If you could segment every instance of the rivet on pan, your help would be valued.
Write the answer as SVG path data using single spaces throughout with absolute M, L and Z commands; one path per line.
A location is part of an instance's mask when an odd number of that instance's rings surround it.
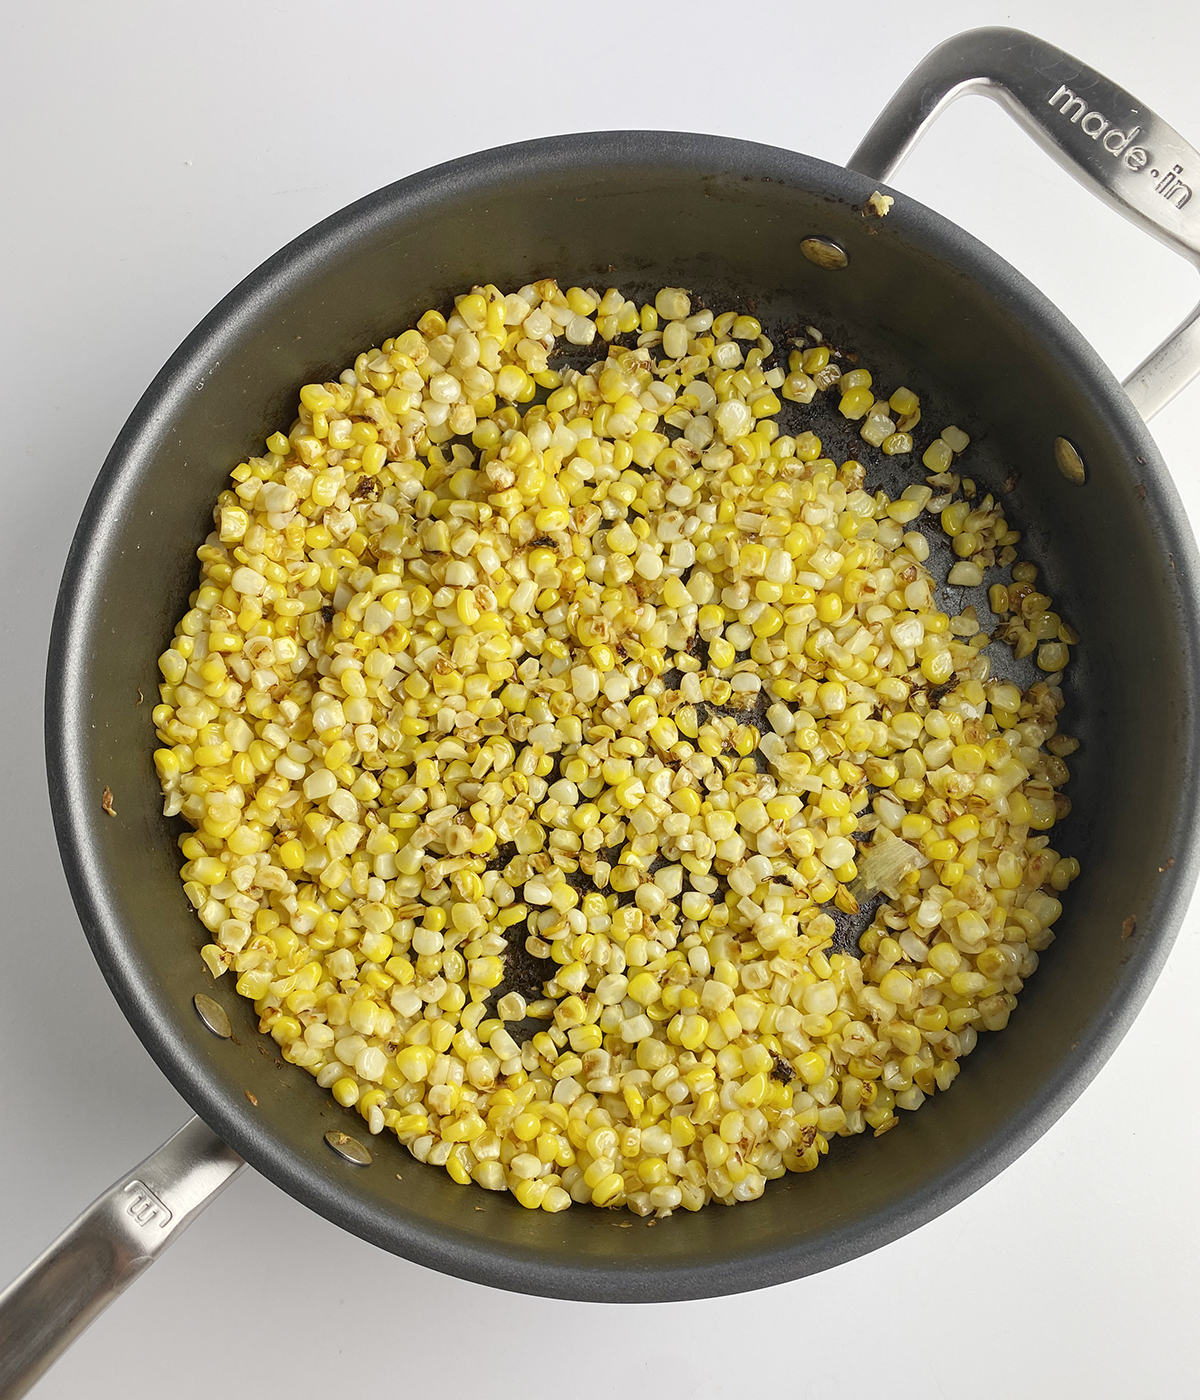
M 1054 442 L 1055 461 L 1061 474 L 1074 485 L 1083 486 L 1087 480 L 1087 469 L 1083 459 L 1077 448 L 1068 440 L 1062 437 L 1057 437 Z
M 800 246 L 803 254 L 810 262 L 819 267 L 830 270 L 843 269 L 848 265 L 848 255 L 842 247 L 828 238 L 820 237 L 810 237 L 803 239 Z
M 346 1160 L 357 1165 L 370 1165 L 373 1159 L 369 1150 L 356 1139 L 339 1130 L 330 1130 L 324 1135 L 326 1143 L 336 1152 Z
M 202 1021 L 212 1033 L 222 1038 L 229 1038 L 233 1032 L 226 1010 L 213 999 L 203 994 L 196 994 L 193 999 L 194 1006 Z

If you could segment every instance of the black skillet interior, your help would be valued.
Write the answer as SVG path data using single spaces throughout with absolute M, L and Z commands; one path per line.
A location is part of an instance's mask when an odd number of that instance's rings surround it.
M 948 222 L 902 196 L 884 220 L 860 212 L 874 186 L 851 172 L 775 148 L 701 136 L 624 133 L 563 138 L 490 152 L 403 181 L 336 215 L 268 262 L 213 312 L 164 369 L 123 430 L 86 508 L 67 568 L 55 624 L 46 704 L 50 781 L 63 858 L 87 935 L 126 1015 L 179 1091 L 253 1165 L 329 1218 L 383 1247 L 444 1271 L 521 1291 L 608 1301 L 685 1298 L 745 1290 L 813 1272 L 882 1244 L 947 1208 L 1008 1163 L 1053 1121 L 1102 1063 L 1143 998 L 1168 948 L 1191 887 L 1195 551 L 1179 502 L 1150 440 L 1110 374 L 1066 321 L 1010 267 Z M 365 1125 L 301 1072 L 280 1063 L 228 976 L 214 986 L 195 953 L 203 934 L 180 889 L 174 833 L 164 818 L 150 757 L 156 662 L 196 580 L 195 548 L 210 527 L 210 507 L 230 468 L 290 420 L 299 384 L 335 375 L 356 354 L 477 281 L 514 288 L 540 275 L 602 287 L 690 286 L 708 306 L 752 310 L 775 335 L 815 325 L 890 386 L 910 385 L 926 409 L 918 445 L 950 421 L 972 433 L 968 469 L 986 490 L 1017 474 L 1008 510 L 1060 611 L 1081 633 L 1063 726 L 1083 739 L 1069 790 L 1075 811 L 1053 841 L 1084 864 L 1050 949 L 1004 1035 L 983 1038 L 956 1085 L 885 1137 L 837 1140 L 819 1172 L 775 1181 L 759 1203 L 648 1222 L 582 1206 L 557 1216 L 525 1211 L 509 1196 L 462 1189 L 381 1136 L 372 1167 L 345 1164 L 321 1140 L 331 1126 L 365 1137 Z M 854 439 L 871 481 L 897 486 L 924 479 L 916 460 L 890 462 Z M 850 254 L 847 270 L 822 271 L 799 255 L 806 235 L 834 237 Z M 190 1005 L 197 990 L 214 995 L 231 1013 L 235 1041 L 211 1037 Z M 1079 445 L 1090 482 L 1073 487 L 1054 469 L 1051 442 L 1061 433 Z M 103 787 L 115 794 L 116 819 L 101 813 Z

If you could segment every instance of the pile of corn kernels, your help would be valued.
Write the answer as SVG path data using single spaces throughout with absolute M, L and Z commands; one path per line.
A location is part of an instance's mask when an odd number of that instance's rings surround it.
M 203 578 L 163 657 L 155 758 L 169 814 L 183 816 L 183 887 L 211 938 L 201 953 L 214 978 L 230 972 L 286 1058 L 426 1164 L 551 1212 L 581 1201 L 648 1214 L 756 1199 L 771 1178 L 816 1167 L 832 1136 L 886 1131 L 954 1078 L 981 1031 L 1003 1028 L 1051 933 L 1079 863 L 1052 850 L 1047 832 L 1069 809 L 1060 681 L 1077 636 L 1052 609 L 1001 510 L 957 466 L 968 436 L 948 426 L 915 458 L 919 398 L 904 386 L 880 398 L 870 376 L 811 329 L 776 348 L 751 316 L 694 309 L 686 291 L 666 287 L 648 304 L 546 280 L 511 294 L 480 286 L 359 358 L 337 381 L 304 386 L 296 423 L 233 471 L 199 556 Z M 864 456 L 909 459 L 913 482 L 890 500 L 858 460 L 832 461 L 806 422 L 824 397 L 860 428 Z M 899 839 L 909 847 L 896 885 L 869 903 L 855 881 L 865 849 Z M 1044 673 L 1026 689 L 991 674 L 990 643 Z M 957 558 L 945 580 L 929 574 L 930 536 L 943 536 Z M 938 601 L 976 588 L 980 603 L 949 614 Z

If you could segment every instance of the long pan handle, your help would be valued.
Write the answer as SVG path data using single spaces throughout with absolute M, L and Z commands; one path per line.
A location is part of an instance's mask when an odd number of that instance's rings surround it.
M 197 1118 L 193 1118 L 136 1168 L 113 1183 L 0 1297 L 0 1400 L 17 1400 L 110 1303 L 125 1290 L 224 1188 L 245 1163 Z
M 934 48 L 909 76 L 863 138 L 848 163 L 850 168 L 882 181 L 890 178 L 934 119 L 958 96 L 978 92 L 996 100 L 1068 171 L 1118 211 L 1194 263 L 1200 263 L 1200 154 L 1164 121 L 1120 87 L 1057 47 L 1016 29 L 985 28 L 962 33 Z M 1200 306 L 1123 383 L 1137 410 L 1148 420 L 1200 373 Z

